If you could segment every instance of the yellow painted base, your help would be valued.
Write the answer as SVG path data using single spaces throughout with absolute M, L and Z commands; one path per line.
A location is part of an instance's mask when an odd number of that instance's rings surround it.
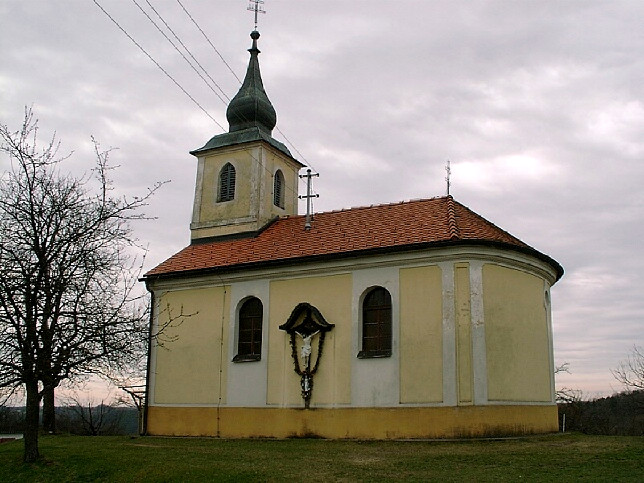
M 375 408 L 306 409 L 280 408 L 247 408 L 148 407 L 147 435 L 198 436 L 213 436 L 225 438 L 258 438 L 319 437 L 335 439 L 449 438 L 518 435 L 554 432 L 558 430 L 557 406 L 494 406 Z

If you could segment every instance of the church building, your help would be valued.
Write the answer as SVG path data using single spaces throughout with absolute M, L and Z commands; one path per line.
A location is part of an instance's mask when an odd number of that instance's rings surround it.
M 555 400 L 550 288 L 563 275 L 563 268 L 554 260 L 491 223 L 450 196 L 317 213 L 310 217 L 297 213 L 299 171 L 304 167 L 272 133 L 278 119 L 262 85 L 258 60 L 258 32 L 253 31 L 249 65 L 243 84 L 226 109 L 230 132 L 214 136 L 204 146 L 191 152 L 198 160 L 190 245 L 143 275 L 152 297 L 152 334 L 164 327 L 162 340 L 151 342 L 147 379 L 146 434 L 155 435 L 213 436 L 231 438 L 262 437 L 313 437 L 375 439 L 460 437 L 541 433 L 558 430 Z

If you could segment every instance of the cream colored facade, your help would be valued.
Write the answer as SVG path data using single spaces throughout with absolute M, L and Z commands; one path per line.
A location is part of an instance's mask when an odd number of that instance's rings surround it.
M 192 314 L 170 328 L 163 347 L 152 346 L 147 421 L 148 434 L 201 435 L 228 437 L 280 437 L 312 435 L 335 438 L 359 438 L 448 437 L 557 431 L 557 414 L 554 399 L 553 361 L 549 293 L 557 275 L 551 266 L 531 256 L 498 248 L 461 246 L 314 264 L 285 266 L 270 270 L 248 270 L 213 276 L 198 276 L 149 282 L 155 295 L 154 320 L 161 324 L 180 312 Z M 329 323 L 336 325 L 326 337 L 309 408 L 304 410 L 299 377 L 295 372 L 288 334 L 279 328 L 301 301 L 315 306 Z M 385 287 L 392 296 L 392 352 L 390 357 L 360 359 L 361 303 L 369 288 Z M 239 306 L 250 296 L 259 298 L 263 305 L 262 353 L 259 361 L 234 362 Z

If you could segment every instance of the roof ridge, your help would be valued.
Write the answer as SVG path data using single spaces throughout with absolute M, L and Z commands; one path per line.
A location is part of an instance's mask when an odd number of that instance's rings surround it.
M 429 198 L 417 198 L 393 202 L 377 204 L 354 206 L 327 211 L 315 212 L 314 215 L 345 212 L 355 210 L 362 210 L 366 209 L 383 207 L 392 206 L 415 203 L 419 202 L 434 201 L 446 198 L 445 196 L 436 196 Z M 295 215 L 298 216 L 305 216 L 303 215 Z
M 447 205 L 448 223 L 450 235 L 450 239 L 453 240 L 459 239 L 460 235 L 456 221 L 454 206 L 454 200 L 452 196 L 448 194 L 447 199 Z

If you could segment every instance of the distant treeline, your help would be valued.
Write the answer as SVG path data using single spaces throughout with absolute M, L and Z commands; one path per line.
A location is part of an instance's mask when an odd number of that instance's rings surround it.
M 640 436 L 644 435 L 644 390 L 619 393 L 608 397 L 591 400 L 572 400 L 558 405 L 560 430 L 563 428 L 565 414 L 565 430 L 582 432 L 587 434 L 622 435 Z
M 56 422 L 57 432 L 81 435 L 125 435 L 138 433 L 138 412 L 136 408 L 128 407 L 116 407 L 108 405 L 99 405 L 97 406 L 65 406 L 56 408 Z M 23 407 L 0 407 L 0 433 L 22 433 L 25 413 Z

